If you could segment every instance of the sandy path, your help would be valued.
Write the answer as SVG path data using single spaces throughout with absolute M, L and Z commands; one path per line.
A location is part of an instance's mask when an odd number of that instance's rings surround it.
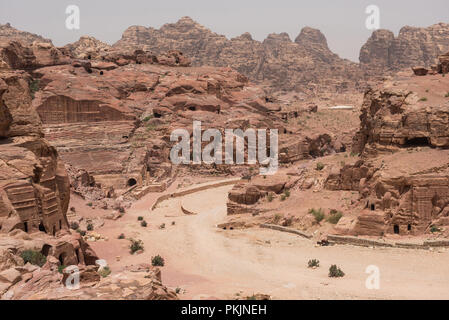
M 164 284 L 186 290 L 180 297 L 197 299 L 208 298 L 235 298 L 236 294 L 249 295 L 256 293 L 267 293 L 278 299 L 360 299 L 365 298 L 388 299 L 394 298 L 407 299 L 449 299 L 449 254 L 446 250 L 433 251 L 394 249 L 390 248 L 375 249 L 347 246 L 315 247 L 314 243 L 298 236 L 265 229 L 233 230 L 222 230 L 215 227 L 217 223 L 224 221 L 226 214 L 226 198 L 231 186 L 225 186 L 166 201 L 153 211 L 143 210 L 142 202 L 129 211 L 118 229 L 113 228 L 116 233 L 121 230 L 132 236 L 143 240 L 145 244 L 145 253 L 132 256 L 127 252 L 128 241 L 124 240 L 111 240 L 118 243 L 110 253 L 109 262 L 120 250 L 121 262 L 111 262 L 112 269 L 120 265 L 142 262 L 149 262 L 152 256 L 159 254 L 165 258 L 166 264 L 162 271 Z M 364 271 L 369 264 L 380 267 L 380 290 L 369 290 L 364 286 L 368 275 Z M 330 264 L 338 264 L 346 274 L 345 278 L 333 279 L 327 276 Z M 180 209 L 181 201 L 195 207 L 199 214 L 192 216 L 184 215 Z M 314 270 L 307 268 L 307 261 L 313 258 L 320 259 L 321 267 Z M 149 227 L 143 229 L 136 220 L 140 214 L 149 222 Z M 94 249 L 101 251 L 112 244 L 108 241 L 102 245 L 95 244 Z M 158 225 L 166 223 L 166 228 L 161 230 Z M 107 254 L 106 250 L 99 255 Z

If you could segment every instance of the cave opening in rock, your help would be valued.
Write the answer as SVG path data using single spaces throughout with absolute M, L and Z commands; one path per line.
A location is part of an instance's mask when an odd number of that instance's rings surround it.
M 130 178 L 127 183 L 127 186 L 130 187 L 131 187 L 137 184 L 137 182 L 134 178 Z
M 66 259 L 66 255 L 64 252 L 60 254 L 58 258 L 59 261 L 61 266 L 64 265 L 65 259 Z
M 418 147 L 429 146 L 430 144 L 429 138 L 425 137 L 414 137 L 416 138 L 407 139 L 405 145 L 407 147 Z
M 24 231 L 27 232 L 28 232 L 28 223 L 26 222 L 24 222 Z
M 47 257 L 51 248 L 51 246 L 47 244 L 45 244 L 42 248 L 41 253 L 45 256 Z
M 394 234 L 399 234 L 399 226 L 398 225 L 394 225 Z
M 375 204 L 371 204 L 370 207 L 371 211 L 375 211 Z
M 407 229 L 409 231 L 413 230 L 412 229 L 412 228 L 411 224 L 408 224 Z
M 191 111 L 196 111 L 196 107 L 195 106 L 191 106 L 187 108 Z
M 42 222 L 39 224 L 39 231 L 45 232 L 46 234 L 46 230 Z

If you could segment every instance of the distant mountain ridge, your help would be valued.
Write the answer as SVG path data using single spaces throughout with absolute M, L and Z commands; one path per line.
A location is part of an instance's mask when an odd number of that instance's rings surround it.
M 234 68 L 254 82 L 262 86 L 268 91 L 295 91 L 313 95 L 324 91 L 331 92 L 343 92 L 364 89 L 367 82 L 402 69 L 420 65 L 428 67 L 436 62 L 439 55 L 449 51 L 449 24 L 441 23 L 425 28 L 403 27 L 396 38 L 390 30 L 376 30 L 360 50 L 360 64 L 339 57 L 329 49 L 326 38 L 319 30 L 308 27 L 303 28 L 293 42 L 287 33 L 272 33 L 262 41 L 254 40 L 248 32 L 231 39 L 214 32 L 188 17 L 184 17 L 175 23 L 168 23 L 157 29 L 150 27 L 132 26 L 125 30 L 120 40 L 110 46 L 92 37 L 83 37 L 78 41 L 64 47 L 74 55 L 91 51 L 94 56 L 96 52 L 111 50 L 121 50 L 132 51 L 138 49 L 150 50 L 157 54 L 172 50 L 179 50 L 191 59 L 194 66 L 208 65 Z M 34 34 L 17 30 L 8 25 L 0 25 L 0 39 L 14 39 L 28 43 L 35 41 L 50 42 L 52 41 Z

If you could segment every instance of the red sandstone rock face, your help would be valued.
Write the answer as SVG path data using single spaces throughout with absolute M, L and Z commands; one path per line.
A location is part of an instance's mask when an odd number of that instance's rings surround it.
M 65 64 L 69 63 L 70 61 L 69 57 L 64 55 L 61 51 L 54 47 L 51 43 L 37 42 L 33 42 L 33 44 L 29 46 L 25 46 L 15 40 L 0 40 L 0 69 L 16 69 L 31 70 L 42 67 L 47 66 Z
M 7 251 L 9 255 L 15 256 L 13 264 L 9 263 L 2 265 L 0 270 L 9 274 L 15 274 L 14 280 L 2 279 L 0 283 L 0 296 L 22 279 L 22 275 L 27 274 L 25 282 L 33 277 L 30 270 L 23 266 L 23 260 L 19 257 L 21 252 L 26 249 L 32 249 L 43 253 L 47 258 L 47 264 L 55 260 L 58 264 L 73 265 L 85 265 L 94 264 L 97 256 L 78 234 L 70 234 L 66 215 L 70 194 L 70 185 L 66 171 L 54 147 L 50 146 L 43 136 L 39 117 L 31 106 L 31 96 L 29 86 L 30 76 L 22 71 L 0 71 L 0 106 L 6 122 L 0 122 L 5 128 L 0 139 L 0 251 Z
M 18 30 L 13 27 L 8 23 L 4 25 L 0 25 L 0 41 L 4 40 L 9 41 L 13 39 L 23 43 L 25 45 L 32 45 L 36 40 L 36 42 L 45 43 L 51 43 L 51 40 L 47 39 L 35 34 Z
M 387 70 L 397 70 L 420 65 L 427 67 L 437 63 L 439 55 L 443 54 L 449 50 L 449 24 L 441 23 L 425 28 L 403 27 L 396 38 L 391 31 L 385 30 L 381 30 L 375 31 L 360 51 L 360 61 L 362 68 L 368 69 L 374 73 L 383 72 Z
M 362 159 L 354 165 L 346 165 L 338 172 L 331 172 L 326 182 L 326 188 L 333 190 L 359 190 L 362 210 L 355 221 L 342 220 L 336 227 L 336 231 L 343 234 L 364 235 L 382 235 L 388 233 L 409 234 L 415 235 L 428 232 L 431 225 L 447 225 L 448 219 L 449 191 L 448 152 L 449 120 L 447 95 L 448 80 L 440 75 L 405 78 L 388 82 L 379 88 L 370 90 L 366 93 L 361 116 L 361 129 L 355 139 L 353 151 L 362 153 Z
M 142 48 L 159 53 L 174 49 L 181 51 L 192 59 L 193 65 L 230 66 L 259 84 L 263 84 L 272 90 L 293 90 L 312 93 L 325 87 L 327 90 L 340 91 L 357 88 L 362 84 L 357 83 L 363 79 L 363 74 L 356 64 L 340 58 L 328 49 L 325 37 L 320 31 L 310 28 L 304 28 L 293 43 L 286 33 L 269 35 L 263 42 L 253 40 L 250 34 L 246 33 L 241 36 L 229 40 L 225 37 L 211 31 L 186 16 L 173 24 L 165 24 L 160 30 L 138 26 L 132 26 L 125 31 L 121 39 L 113 47 L 121 50 L 125 49 Z

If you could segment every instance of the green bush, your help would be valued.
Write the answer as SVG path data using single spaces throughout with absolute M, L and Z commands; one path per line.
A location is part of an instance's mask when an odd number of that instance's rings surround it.
M 76 232 L 78 232 L 81 236 L 85 236 L 86 235 L 86 231 L 79 229 L 77 229 Z
M 319 266 L 319 262 L 320 264 L 319 260 L 315 259 L 312 259 L 308 261 L 308 268 L 320 267 Z
M 93 231 L 94 229 L 94 227 L 92 223 L 89 223 L 87 226 L 87 231 Z
M 143 221 L 144 218 L 141 216 L 139 216 L 138 219 L 138 221 Z
M 144 220 L 141 221 L 141 226 L 143 227 L 147 227 L 147 222 Z
M 331 267 L 329 269 L 329 277 L 343 277 L 345 274 L 340 268 L 335 265 L 331 265 Z
M 282 200 L 280 201 L 285 201 L 286 199 L 286 198 L 285 194 L 282 194 L 280 198 Z
M 98 274 L 100 274 L 100 276 L 104 278 L 111 274 L 111 271 L 109 267 L 107 266 L 105 267 L 103 267 L 100 271 L 99 269 Z
M 321 208 L 317 210 L 313 208 L 309 210 L 309 214 L 312 214 L 315 218 L 316 222 L 320 222 L 324 219 L 325 215 L 322 209 Z
M 419 101 L 424 102 L 428 100 L 427 97 L 423 97 L 419 99 Z
M 267 198 L 268 202 L 272 202 L 274 197 L 273 197 L 272 193 L 268 193 Z
M 131 254 L 133 254 L 138 251 L 141 250 L 143 251 L 144 249 L 142 240 L 138 240 L 130 239 L 131 242 L 130 249 Z
M 38 80 L 34 80 L 30 82 L 29 86 L 31 95 L 34 100 L 35 92 L 39 91 L 39 87 L 40 81 Z
M 162 223 L 159 227 L 159 229 L 165 229 L 165 225 L 166 227 L 165 223 Z
M 329 216 L 328 215 L 327 221 L 332 224 L 337 224 L 342 217 L 343 216 L 342 212 L 338 211 L 332 211 Z
M 63 273 L 63 270 L 68 266 L 63 265 L 59 265 L 58 267 L 58 271 L 59 273 Z
M 21 253 L 22 260 L 23 259 L 25 264 L 28 263 L 41 267 L 46 263 L 46 258 L 41 252 L 33 250 L 26 250 Z
M 155 255 L 157 256 L 152 257 L 152 266 L 159 266 L 163 267 L 165 263 L 164 259 L 159 255 Z
M 432 233 L 441 232 L 441 229 L 433 225 L 430 227 L 430 232 Z
M 447 99 L 449 96 L 449 92 L 447 92 L 445 96 Z
M 285 189 L 284 191 L 284 195 L 288 198 L 290 195 L 290 190 L 289 189 Z
M 325 165 L 323 163 L 319 162 L 316 164 L 316 170 L 320 171 L 324 169 Z
M 119 239 L 125 239 L 125 235 L 122 233 L 121 233 L 118 238 Z

